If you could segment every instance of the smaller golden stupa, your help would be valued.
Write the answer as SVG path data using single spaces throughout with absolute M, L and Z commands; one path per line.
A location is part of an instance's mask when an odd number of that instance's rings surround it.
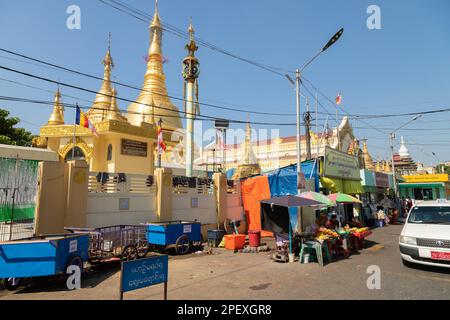
M 253 147 L 251 141 L 251 136 L 252 130 L 249 122 L 246 129 L 246 135 L 245 140 L 242 145 L 242 153 L 244 158 L 241 164 L 237 167 L 235 172 L 232 178 L 234 180 L 238 180 L 246 178 L 252 176 L 261 174 L 261 169 L 259 163 L 258 165 L 258 160 L 253 150 Z

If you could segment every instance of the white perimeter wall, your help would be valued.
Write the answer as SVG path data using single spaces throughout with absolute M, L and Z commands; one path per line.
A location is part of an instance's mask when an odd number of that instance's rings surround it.
M 156 199 L 155 195 L 118 194 L 91 194 L 88 196 L 87 213 L 87 227 L 92 228 L 117 225 L 129 224 L 133 225 L 153 221 L 157 221 L 156 208 Z M 120 210 L 120 199 L 129 199 L 129 210 Z
M 134 225 L 148 222 L 157 221 L 156 204 L 156 180 L 150 188 L 147 184 L 147 176 L 135 175 L 126 175 L 126 182 L 118 182 L 116 174 L 112 174 L 104 183 L 98 182 L 96 177 L 97 173 L 91 173 L 89 179 L 89 191 L 87 205 L 87 227 L 93 228 L 117 225 Z M 121 199 L 125 199 L 129 203 L 128 207 L 122 207 L 122 211 L 120 205 Z
M 215 196 L 212 192 L 209 194 L 199 194 L 196 189 L 194 189 L 181 194 L 173 194 L 172 203 L 172 220 L 181 220 L 194 221 L 196 220 L 202 224 L 217 224 L 216 200 Z M 195 208 L 192 206 L 192 201 L 199 206 Z

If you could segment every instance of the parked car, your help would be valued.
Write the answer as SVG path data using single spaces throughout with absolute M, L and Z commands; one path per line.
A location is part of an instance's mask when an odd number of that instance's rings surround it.
M 400 236 L 399 243 L 402 260 L 405 265 L 418 264 L 450 268 L 450 202 L 445 200 L 428 201 L 417 203 L 411 208 Z

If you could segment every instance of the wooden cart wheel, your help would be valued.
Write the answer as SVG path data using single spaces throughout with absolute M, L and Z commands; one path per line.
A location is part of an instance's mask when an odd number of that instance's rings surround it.
M 175 246 L 176 253 L 180 255 L 183 255 L 188 253 L 190 249 L 190 240 L 188 236 L 186 235 L 181 235 L 177 240 Z
M 143 241 L 139 243 L 138 242 L 137 249 L 137 255 L 139 259 L 145 258 L 147 255 L 149 251 L 149 245 L 147 241 Z
M 126 246 L 123 251 L 121 257 L 121 261 L 129 261 L 136 260 L 138 257 L 138 252 L 137 248 L 133 245 L 128 245 L 130 246 Z
M 4 279 L 3 283 L 5 288 L 10 291 L 14 291 L 15 290 L 20 286 L 21 286 L 22 282 L 22 278 L 15 278 L 11 277 L 13 278 L 8 278 Z

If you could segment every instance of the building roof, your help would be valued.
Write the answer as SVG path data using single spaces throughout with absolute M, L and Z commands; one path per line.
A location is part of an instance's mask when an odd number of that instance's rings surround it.
M 45 149 L 27 147 L 23 147 L 7 145 L 0 144 L 0 158 L 4 158 L 15 159 L 17 158 L 25 160 L 48 161 L 55 162 L 59 161 L 59 157 L 57 153 L 53 151 Z

